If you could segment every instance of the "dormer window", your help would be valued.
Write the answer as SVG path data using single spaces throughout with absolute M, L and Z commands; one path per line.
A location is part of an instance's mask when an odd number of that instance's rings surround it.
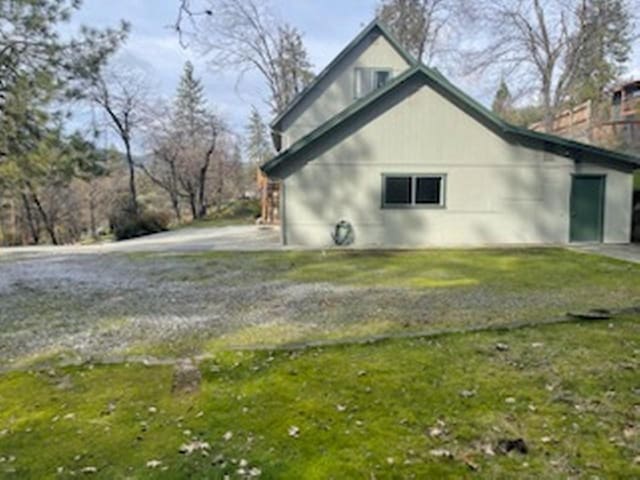
M 365 68 L 359 67 L 355 68 L 354 99 L 362 98 L 374 90 L 383 86 L 392 78 L 392 70 L 385 68 Z

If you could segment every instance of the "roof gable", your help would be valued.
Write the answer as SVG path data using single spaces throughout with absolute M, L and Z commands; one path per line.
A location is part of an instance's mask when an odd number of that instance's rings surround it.
M 398 89 L 408 82 L 416 79 L 428 86 L 506 141 L 534 149 L 547 151 L 562 156 L 571 158 L 577 162 L 593 162 L 627 170 L 640 168 L 640 159 L 633 156 L 585 144 L 553 135 L 528 130 L 508 123 L 457 88 L 438 72 L 423 65 L 417 65 L 395 78 L 391 82 L 358 101 L 298 141 L 261 167 L 266 174 L 277 177 L 284 167 L 327 135 L 345 125 L 345 123 L 379 101 L 385 96 Z
M 393 37 L 379 20 L 377 18 L 368 25 L 314 78 L 312 82 L 291 101 L 284 111 L 279 114 L 270 124 L 273 130 L 278 130 L 284 120 L 300 103 L 310 92 L 316 89 L 329 74 L 333 70 L 355 49 L 373 32 L 380 34 L 409 65 L 415 65 L 416 61 Z

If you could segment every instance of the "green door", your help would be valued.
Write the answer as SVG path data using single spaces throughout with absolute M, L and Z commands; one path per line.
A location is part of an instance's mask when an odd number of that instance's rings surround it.
M 604 201 L 605 181 L 605 176 L 589 175 L 577 175 L 573 177 L 571 196 L 570 215 L 571 215 L 570 228 L 570 241 L 575 242 L 601 242 L 603 238 Z

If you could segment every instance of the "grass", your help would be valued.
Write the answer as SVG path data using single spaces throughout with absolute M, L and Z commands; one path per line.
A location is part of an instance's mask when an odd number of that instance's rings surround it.
M 428 340 L 398 340 L 363 346 L 347 346 L 292 352 L 224 352 L 199 366 L 204 377 L 200 392 L 191 396 L 171 394 L 171 368 L 136 365 L 88 366 L 44 372 L 15 372 L 0 376 L 0 474 L 7 478 L 65 478 L 92 466 L 98 470 L 91 478 L 222 478 L 227 474 L 239 479 L 238 468 L 260 468 L 262 478 L 619 478 L 640 477 L 639 397 L 638 370 L 640 366 L 640 317 L 626 317 L 607 322 L 586 322 L 523 329 L 517 331 L 448 335 Z M 501 439 L 525 439 L 529 454 L 489 455 Z M 195 439 L 210 443 L 210 454 L 179 455 L 179 446 Z M 450 451 L 452 458 L 435 456 L 432 450 Z M 300 430 L 297 439 L 287 433 L 293 425 Z M 162 462 L 155 470 L 145 465 L 153 459 Z
M 472 325 L 496 325 L 520 321 L 539 321 L 563 316 L 569 311 L 581 311 L 593 308 L 610 308 L 640 305 L 640 266 L 626 262 L 554 248 L 534 249 L 397 251 L 379 252 L 328 251 L 320 252 L 198 253 L 171 257 L 185 263 L 167 274 L 169 279 L 210 284 L 223 272 L 234 273 L 233 279 L 225 278 L 224 285 L 277 280 L 301 285 L 322 283 L 367 289 L 358 293 L 359 300 L 343 304 L 321 299 L 320 308 L 297 313 L 290 318 L 278 317 L 257 325 L 237 325 L 213 337 L 201 336 L 183 353 L 214 352 L 232 345 L 278 345 L 316 339 L 352 338 L 408 331 L 429 331 L 448 327 L 461 328 Z M 176 344 L 152 346 L 154 355 L 175 354 Z M 149 261 L 154 257 L 144 254 L 131 257 L 140 261 Z M 142 345 L 135 353 L 141 353 L 149 346 Z M 320 316 L 327 321 L 316 321 Z
M 205 280 L 221 271 L 243 271 L 259 277 L 265 276 L 298 282 L 312 283 L 321 282 L 366 287 L 428 289 L 482 286 L 503 291 L 552 291 L 590 286 L 604 286 L 612 290 L 629 285 L 640 296 L 640 267 L 630 263 L 593 255 L 582 254 L 558 248 L 500 249 L 404 251 L 337 251 L 314 252 L 306 251 L 241 253 L 229 252 L 210 252 L 179 255 L 175 257 L 194 263 L 194 268 L 186 276 L 181 269 L 177 274 L 183 280 L 192 281 Z M 132 254 L 133 259 L 150 260 L 152 254 Z

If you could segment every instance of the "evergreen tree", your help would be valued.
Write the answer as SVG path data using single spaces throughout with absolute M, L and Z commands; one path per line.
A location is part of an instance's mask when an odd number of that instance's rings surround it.
M 268 130 L 258 110 L 254 107 L 251 112 L 248 123 L 246 127 L 246 144 L 247 154 L 250 160 L 257 164 L 261 164 L 267 161 L 273 155 L 273 150 L 271 147 L 271 143 L 268 138 Z
M 313 79 L 312 67 L 300 33 L 297 29 L 286 24 L 278 29 L 278 42 L 276 62 L 277 80 L 280 84 L 279 91 L 274 100 L 278 112 L 284 110 L 291 102 Z
M 207 112 L 207 104 L 204 92 L 204 88 L 200 79 L 195 77 L 193 64 L 188 61 L 185 64 L 176 95 L 174 108 L 176 120 L 183 130 L 185 135 L 193 137 L 206 123 L 209 120 Z
M 492 105 L 492 111 L 504 118 L 511 112 L 513 107 L 512 102 L 512 97 L 507 84 L 503 78 L 495 95 Z
M 212 161 L 218 152 L 218 142 L 224 129 L 222 123 L 214 113 L 208 108 L 201 80 L 195 76 L 193 65 L 187 61 L 177 91 L 174 106 L 173 123 L 174 141 L 179 145 L 180 157 L 178 164 L 178 180 L 188 199 L 194 220 L 206 216 L 208 207 L 207 188 Z M 223 168 L 217 168 L 218 184 L 222 182 L 224 173 Z
M 399 42 L 417 59 L 427 64 L 431 64 L 436 55 L 441 52 L 442 34 L 443 28 L 449 23 L 452 17 L 450 10 L 454 2 L 450 0 L 381 0 L 376 11 L 377 16 L 390 30 Z
M 125 38 L 129 27 L 124 22 L 119 29 L 99 30 L 83 27 L 77 37 L 63 38 L 59 32 L 59 27 L 68 22 L 71 16 L 82 4 L 77 0 L 0 0 L 0 128 L 2 132 L 0 139 L 0 160 L 8 155 L 29 151 L 37 141 L 52 109 L 50 104 L 53 99 L 78 96 L 77 82 L 95 75 Z
M 577 65 L 576 70 L 572 83 L 572 92 L 571 99 L 573 103 L 580 103 L 589 100 L 599 100 L 605 88 L 620 75 L 630 56 L 633 36 L 633 25 L 631 21 L 631 11 L 629 2 L 624 0 L 589 0 L 580 5 L 577 16 L 583 19 L 584 24 L 580 31 L 580 36 L 572 40 L 583 44 L 577 51 L 573 60 Z

